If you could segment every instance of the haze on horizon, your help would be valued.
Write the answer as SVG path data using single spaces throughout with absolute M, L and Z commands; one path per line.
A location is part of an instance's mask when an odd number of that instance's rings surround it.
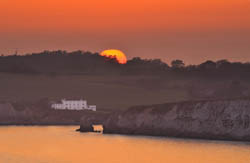
M 168 62 L 174 59 L 181 59 L 188 63 L 199 63 L 208 59 L 217 60 L 226 58 L 232 61 L 250 61 L 250 0 L 181 0 L 175 1 L 171 0 L 102 0 L 90 0 L 86 1 L 76 0 L 1 0 L 0 3 L 0 54 L 13 54 L 16 48 L 21 54 L 49 50 L 55 50 L 59 49 L 71 51 L 76 50 L 87 50 L 95 52 L 100 52 L 106 49 L 114 48 L 122 50 L 130 58 L 136 56 L 147 58 L 160 58 Z

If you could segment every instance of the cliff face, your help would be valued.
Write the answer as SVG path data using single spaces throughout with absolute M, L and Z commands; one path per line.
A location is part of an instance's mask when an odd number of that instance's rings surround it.
M 85 111 L 81 111 L 59 110 L 55 110 L 50 108 L 49 101 L 42 101 L 35 103 L 22 103 L 0 102 L 0 125 L 79 125 L 81 117 L 85 116 L 89 116 L 89 117 L 93 114 L 99 114 L 99 112 Z
M 20 123 L 24 124 L 30 120 L 32 116 L 31 115 L 31 111 L 27 109 L 21 110 L 16 110 L 12 104 L 8 102 L 4 102 L 6 103 L 0 103 L 0 125 L 18 124 Z
M 233 140 L 250 141 L 250 99 L 238 99 L 236 100 L 225 100 L 209 101 L 191 102 L 173 103 L 148 106 L 140 106 L 131 108 L 126 111 L 112 114 L 110 117 L 103 121 L 104 133 L 131 134 L 142 135 L 169 136 L 180 137 L 195 138 L 210 139 Z M 85 126 L 83 123 L 81 127 Z

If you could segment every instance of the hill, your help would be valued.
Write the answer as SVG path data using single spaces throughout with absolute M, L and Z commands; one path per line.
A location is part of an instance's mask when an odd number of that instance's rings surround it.
M 142 105 L 189 100 L 212 99 L 235 98 L 250 97 L 250 63 L 244 63 L 230 62 L 226 60 L 214 61 L 207 61 L 198 65 L 186 65 L 182 60 L 176 60 L 172 61 L 170 66 L 159 59 L 143 59 L 136 57 L 128 60 L 127 64 L 118 64 L 115 58 L 107 58 L 95 53 L 79 51 L 70 52 L 60 51 L 45 51 L 40 53 L 28 54 L 21 56 L 14 55 L 12 56 L 0 56 L 0 91 L 1 89 L 0 100 L 4 101 L 35 102 L 44 98 L 56 99 L 67 98 L 75 98 L 84 97 L 91 104 L 95 104 L 101 109 L 125 109 L 131 106 L 138 105 Z

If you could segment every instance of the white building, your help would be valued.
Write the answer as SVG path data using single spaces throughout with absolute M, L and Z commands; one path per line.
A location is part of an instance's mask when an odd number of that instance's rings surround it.
M 96 105 L 89 105 L 88 107 L 87 102 L 86 100 L 69 100 L 63 99 L 62 98 L 61 103 L 54 103 L 50 106 L 53 108 L 57 110 L 87 110 L 96 111 Z

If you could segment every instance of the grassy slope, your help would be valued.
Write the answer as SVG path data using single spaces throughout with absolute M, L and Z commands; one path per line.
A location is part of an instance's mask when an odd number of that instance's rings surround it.
M 36 76 L 32 75 L 8 74 L 0 73 L 0 100 L 35 101 L 45 97 L 55 98 L 83 97 L 88 100 L 89 104 L 96 104 L 100 108 L 123 109 L 135 105 L 143 105 L 186 100 L 188 96 L 186 90 L 174 87 L 176 82 L 165 81 L 164 79 L 158 78 L 148 79 L 145 77 L 133 77 L 101 76 L 50 76 L 40 75 Z

